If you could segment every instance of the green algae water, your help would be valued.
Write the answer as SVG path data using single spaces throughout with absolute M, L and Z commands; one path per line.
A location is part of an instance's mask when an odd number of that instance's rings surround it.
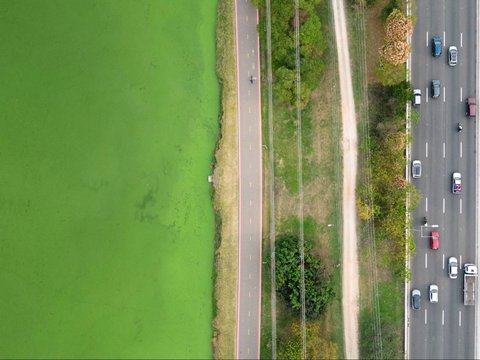
M 215 32 L 216 0 L 91 1 L 3 0 L 0 4 L 0 358 L 211 358 L 212 283 L 214 218 L 207 179 L 217 136 L 219 103 L 215 69 Z

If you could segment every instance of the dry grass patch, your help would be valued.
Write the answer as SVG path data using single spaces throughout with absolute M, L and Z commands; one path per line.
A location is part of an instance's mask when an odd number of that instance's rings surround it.
M 235 358 L 237 280 L 238 274 L 238 158 L 236 112 L 236 75 L 234 39 L 234 11 L 233 2 L 219 1 L 218 5 L 217 38 L 217 72 L 221 85 L 222 113 L 220 138 L 215 156 L 216 162 L 214 173 L 214 204 L 217 215 L 217 240 L 215 258 L 216 279 L 215 284 L 216 316 L 213 322 L 214 330 L 214 335 L 212 343 L 214 357 L 218 359 Z

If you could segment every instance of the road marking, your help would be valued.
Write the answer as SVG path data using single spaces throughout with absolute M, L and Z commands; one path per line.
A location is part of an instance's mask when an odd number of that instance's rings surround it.
M 250 290 L 248 294 L 249 298 L 251 298 L 251 294 Z
M 252 255 L 250 253 L 249 258 L 250 262 L 252 259 Z
M 249 144 L 249 151 L 253 150 L 252 149 L 252 144 Z
M 251 317 L 251 313 L 252 312 L 248 311 L 248 317 Z
M 251 273 L 249 273 L 249 279 L 251 279 Z
M 249 185 L 249 187 L 252 188 L 252 182 L 250 180 Z
M 428 142 L 426 142 L 426 156 L 428 159 Z
M 250 241 L 254 240 L 252 239 L 252 235 L 250 235 L 249 238 Z
M 443 142 L 443 158 L 445 158 L 446 149 L 445 144 L 445 142 Z
M 250 327 L 247 331 L 247 334 L 250 335 Z
M 460 102 L 464 101 L 463 100 L 463 89 L 464 88 L 460 87 Z
M 445 35 L 445 30 L 443 33 L 443 44 L 446 44 L 446 39 L 445 41 L 446 36 Z
M 427 269 L 428 265 L 427 253 L 425 253 L 425 269 Z
M 443 101 L 445 102 L 446 95 L 445 91 L 445 87 L 443 87 Z
M 251 107 L 249 107 L 248 110 L 249 113 L 251 113 Z
M 426 89 L 426 103 L 428 103 L 428 98 L 429 100 L 428 93 L 428 86 Z
M 444 325 L 444 310 L 442 310 L 442 325 Z
M 250 217 L 249 220 L 250 226 L 252 223 L 252 219 Z
M 426 46 L 427 48 L 429 43 L 428 40 L 428 30 L 426 33 Z
M 428 212 L 428 197 L 426 197 L 425 200 L 425 211 Z
M 425 324 L 427 324 L 427 309 L 425 309 Z
M 460 254 L 459 260 L 460 258 L 459 264 L 459 268 L 462 269 L 462 257 Z
M 443 198 L 443 213 L 445 213 L 445 198 Z
M 460 214 L 462 214 L 462 200 L 460 197 Z
M 255 63 L 252 63 L 252 69 L 255 70 Z
M 247 353 L 250 354 L 250 348 L 248 346 L 247 351 Z
M 461 47 L 463 47 L 463 33 L 460 34 L 460 39 Z
M 252 200 L 250 198 L 249 203 L 249 205 L 252 206 Z
M 462 153 L 463 155 L 462 148 L 463 150 L 462 142 L 460 142 L 460 158 L 462 158 Z
M 461 327 L 461 317 L 462 319 L 461 315 L 461 311 L 459 311 L 459 327 Z
M 445 254 L 443 254 L 442 257 L 442 269 L 445 269 Z
M 247 57 L 249 60 L 250 55 L 247 51 L 246 55 L 247 53 Z

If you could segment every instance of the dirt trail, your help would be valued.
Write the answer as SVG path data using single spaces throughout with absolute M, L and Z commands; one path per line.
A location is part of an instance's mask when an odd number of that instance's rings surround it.
M 343 187 L 342 200 L 343 222 L 342 263 L 342 300 L 345 348 L 345 359 L 359 359 L 358 342 L 358 318 L 359 280 L 357 250 L 355 191 L 357 167 L 357 150 L 358 146 L 357 135 L 357 126 L 350 65 L 349 47 L 346 25 L 346 20 L 344 8 L 344 0 L 332 0 L 332 5 L 334 17 L 340 84 L 343 136 L 342 140 L 343 156 Z

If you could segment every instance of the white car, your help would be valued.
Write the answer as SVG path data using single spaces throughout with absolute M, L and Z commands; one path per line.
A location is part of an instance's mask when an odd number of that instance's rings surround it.
M 448 270 L 449 278 L 452 279 L 456 279 L 458 275 L 458 261 L 456 257 L 450 257 L 448 260 Z
M 457 64 L 458 60 L 458 51 L 457 47 L 453 46 L 450 46 L 448 50 L 448 62 L 450 66 L 454 66 Z
M 438 303 L 438 286 L 435 284 L 431 284 L 429 288 L 429 297 L 430 303 Z
M 415 178 L 420 178 L 421 176 L 421 169 L 422 171 L 421 165 L 421 161 L 419 160 L 414 160 L 412 163 L 412 177 Z
M 413 92 L 413 105 L 416 106 L 421 105 L 421 95 L 422 97 L 421 90 L 419 89 L 414 89 Z

